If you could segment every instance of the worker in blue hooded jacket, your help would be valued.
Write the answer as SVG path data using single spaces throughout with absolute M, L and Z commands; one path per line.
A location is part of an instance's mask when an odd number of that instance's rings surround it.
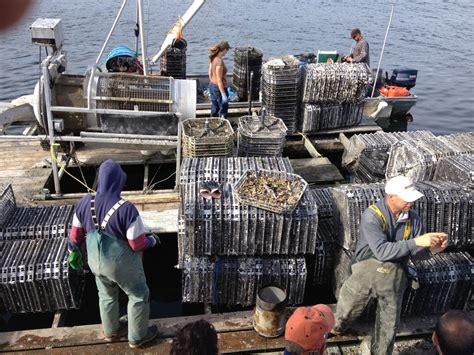
M 73 223 L 69 237 L 69 247 L 71 254 L 78 255 L 80 246 L 85 239 L 89 266 L 96 279 L 96 284 L 98 289 L 100 313 L 105 338 L 110 341 L 120 338 L 127 329 L 127 323 L 119 321 L 119 287 L 128 297 L 128 338 L 130 347 L 135 348 L 155 338 L 157 334 L 157 326 L 148 327 L 149 315 L 149 290 L 147 286 L 140 252 L 156 245 L 157 241 L 153 236 L 146 235 L 142 221 L 136 208 L 133 204 L 122 199 L 120 195 L 126 181 L 126 176 L 119 164 L 112 160 L 107 160 L 100 165 L 98 180 L 98 186 L 96 195 L 87 194 L 76 204 Z

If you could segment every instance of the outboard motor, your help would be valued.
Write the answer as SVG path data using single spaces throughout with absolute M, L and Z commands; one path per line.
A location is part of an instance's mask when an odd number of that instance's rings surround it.
M 414 69 L 394 69 L 392 73 L 390 80 L 387 74 L 387 84 L 389 85 L 405 87 L 409 90 L 416 85 L 417 74 L 418 70 Z

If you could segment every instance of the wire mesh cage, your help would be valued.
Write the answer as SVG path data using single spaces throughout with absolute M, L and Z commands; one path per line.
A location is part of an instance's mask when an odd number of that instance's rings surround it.
M 279 214 L 249 205 L 241 204 L 235 197 L 235 191 L 232 184 L 228 183 L 221 184 L 221 197 L 208 199 L 203 197 L 200 193 L 200 185 L 195 183 L 189 183 L 182 186 L 180 193 L 181 201 L 179 216 L 178 246 L 180 264 L 186 255 L 196 256 L 213 255 L 235 255 L 252 256 L 277 255 L 314 254 L 317 241 L 318 209 L 311 194 L 306 190 L 297 206 L 291 213 Z
M 424 138 L 429 139 L 435 136 L 430 131 L 411 131 L 409 132 L 379 132 L 368 134 L 357 134 L 352 136 L 349 140 L 349 144 L 345 147 L 342 160 L 342 166 L 349 170 L 353 175 L 356 182 L 362 183 L 379 182 L 385 180 L 385 174 L 391 146 L 395 143 L 404 140 L 409 141 Z
M 281 214 L 293 211 L 298 203 L 308 185 L 307 182 L 298 175 L 290 173 L 279 172 L 268 170 L 248 170 L 235 185 L 235 194 L 238 200 L 242 203 Z
M 229 121 L 221 118 L 204 118 L 202 119 L 188 119 L 182 122 L 182 147 L 183 157 L 229 156 L 233 156 L 234 144 L 234 132 Z
M 425 315 L 443 313 L 449 309 L 467 309 L 472 295 L 472 287 L 474 280 L 474 259 L 468 252 L 463 251 L 439 253 L 432 258 L 425 260 L 419 260 L 412 257 L 408 264 L 408 268 L 413 277 L 417 277 L 419 284 L 419 288 L 415 290 L 409 287 L 405 292 L 402 305 L 402 314 L 407 315 Z
M 24 207 L 17 207 L 6 222 L 0 228 L 0 240 L 34 239 L 39 238 L 43 239 L 60 238 L 66 238 L 71 227 L 74 210 L 74 205 L 62 205 L 60 206 L 46 206 Z
M 300 74 L 299 61 L 293 56 L 284 56 L 271 59 L 264 64 L 262 68 L 262 106 L 266 108 L 268 114 L 282 119 L 288 129 L 287 133 L 294 133 L 296 129 L 297 107 L 297 103 L 299 99 L 299 88 Z
M 260 288 L 269 284 L 276 285 L 286 290 L 289 304 L 299 304 L 303 302 L 307 274 L 305 257 L 300 256 L 281 257 L 274 256 L 263 258 L 233 257 L 226 257 L 214 259 L 207 257 L 188 257 L 184 263 L 182 285 L 182 301 L 188 303 L 204 303 L 251 306 L 255 304 L 257 292 Z
M 292 173 L 293 169 L 288 158 L 274 157 L 235 157 L 231 158 L 217 157 L 202 157 L 200 158 L 184 158 L 181 165 L 180 174 L 180 184 L 195 183 L 205 181 L 213 181 L 222 184 L 227 182 L 232 184 L 238 181 L 243 174 L 249 169 L 261 169 L 281 171 Z
M 308 103 L 327 104 L 352 103 L 361 101 L 366 95 L 369 76 L 369 70 L 366 64 L 362 63 L 353 64 L 343 63 L 325 64 L 327 63 L 320 63 L 316 64 L 308 64 L 303 66 L 302 75 L 302 103 Z
M 347 103 L 335 105 L 333 104 L 304 104 L 300 105 L 298 128 L 301 133 L 312 133 L 325 130 L 345 127 L 356 126 L 362 121 L 364 105 L 363 101 L 358 103 Z
M 440 159 L 437 164 L 433 179 L 435 181 L 454 182 L 461 185 L 468 186 L 474 189 L 474 155 L 470 154 L 465 155 L 449 156 Z
M 253 78 L 251 84 L 252 89 L 251 94 L 251 99 L 256 101 L 259 97 L 263 52 L 257 48 L 251 47 L 237 47 L 234 52 L 233 83 L 233 87 L 240 99 L 241 100 L 248 100 L 248 92 L 250 88 L 250 75 L 253 71 Z
M 14 313 L 24 313 L 47 312 L 66 309 L 79 309 L 84 287 L 84 278 L 82 273 L 78 273 L 69 269 L 68 260 L 67 238 L 54 238 L 49 239 L 16 240 L 12 241 L 0 242 L 0 248 L 2 252 L 0 256 L 0 292 L 5 310 Z
M 97 85 L 93 94 L 92 98 L 96 103 L 96 108 L 101 109 L 134 110 L 161 112 L 171 112 L 172 99 L 171 86 L 171 78 L 167 77 L 138 75 L 117 73 L 101 73 L 97 75 Z
M 182 48 L 168 47 L 165 51 L 161 59 L 160 69 L 163 76 L 170 76 L 176 79 L 186 79 L 186 47 Z
M 414 181 L 428 181 L 432 180 L 435 173 L 438 162 L 444 157 L 465 154 L 474 154 L 474 132 L 470 132 L 436 137 L 402 141 L 395 143 L 391 146 L 389 158 L 387 163 L 386 176 L 388 178 L 400 175 L 405 175 L 409 177 Z
M 260 117 L 254 116 L 244 116 L 239 118 L 238 131 L 238 156 L 281 156 L 285 145 L 287 128 L 282 120 L 276 117 L 264 115 Z

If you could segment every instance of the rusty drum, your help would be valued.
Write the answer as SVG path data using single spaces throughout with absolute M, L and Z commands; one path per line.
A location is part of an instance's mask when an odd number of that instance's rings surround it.
M 276 286 L 267 286 L 262 288 L 258 291 L 253 323 L 255 331 L 260 335 L 268 338 L 277 337 L 283 334 L 285 326 L 285 310 L 287 303 L 287 295 L 285 290 Z

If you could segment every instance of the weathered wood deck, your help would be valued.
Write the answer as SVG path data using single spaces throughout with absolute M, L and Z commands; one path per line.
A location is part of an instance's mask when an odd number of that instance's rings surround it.
M 269 339 L 259 336 L 253 329 L 253 311 L 245 311 L 220 314 L 211 314 L 150 320 L 150 324 L 157 324 L 160 334 L 157 340 L 143 350 L 148 353 L 161 354 L 168 354 L 172 339 L 178 330 L 187 323 L 201 319 L 205 319 L 214 325 L 219 337 L 219 348 L 222 353 L 230 353 L 274 350 L 279 351 L 283 350 L 285 342 L 283 337 Z M 129 348 L 125 337 L 116 343 L 108 343 L 103 339 L 101 325 L 96 325 L 81 326 L 47 329 L 41 329 L 0 333 L 0 351 L 37 351 L 47 349 L 48 353 L 67 353 L 78 352 L 86 354 L 106 353 L 136 353 Z M 397 338 L 410 337 L 421 337 L 430 335 L 437 320 L 438 316 L 410 318 L 402 320 Z M 328 340 L 328 344 L 358 343 L 362 338 L 370 333 L 372 327 L 367 323 L 360 323 L 357 328 L 357 335 L 350 335 L 333 337 Z M 288 315 L 292 311 L 288 310 Z

